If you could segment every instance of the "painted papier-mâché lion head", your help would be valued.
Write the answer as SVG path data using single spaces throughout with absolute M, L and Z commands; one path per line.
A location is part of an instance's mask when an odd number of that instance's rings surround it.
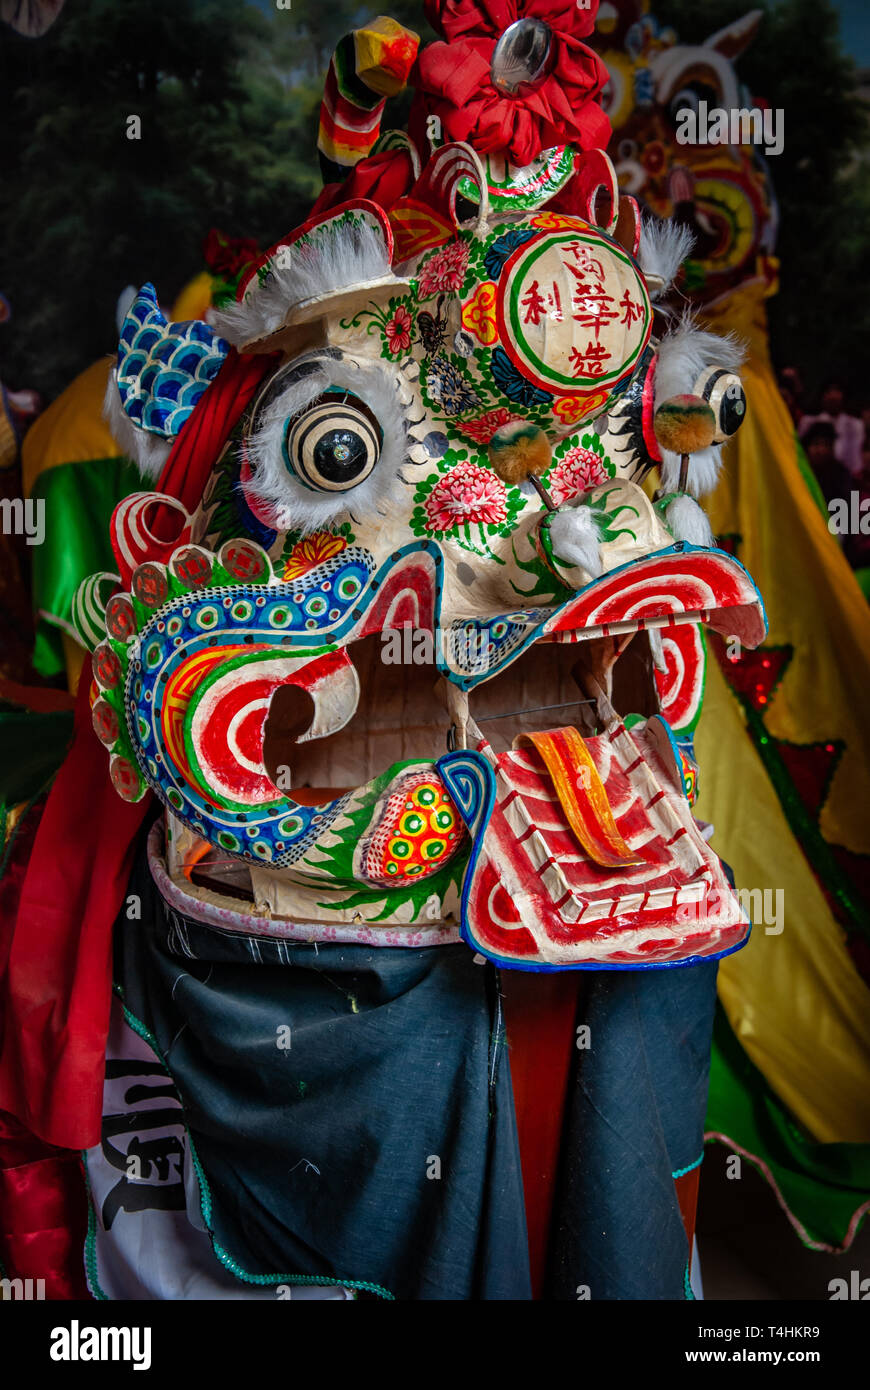
M 95 576 L 79 590 L 76 618 L 94 649 L 93 719 L 120 795 L 134 800 L 152 790 L 166 807 L 167 843 L 152 860 L 164 896 L 239 929 L 289 937 L 421 945 L 463 939 L 487 956 L 519 969 L 674 964 L 735 949 L 749 928 L 691 811 L 696 775 L 690 744 L 703 686 L 705 624 L 754 646 L 766 631 L 758 593 L 744 569 L 714 545 L 696 496 L 714 481 L 721 443 L 739 424 L 743 408 L 736 348 L 680 321 L 659 338 L 654 313 L 687 248 L 667 224 L 642 224 L 603 153 L 557 146 L 523 170 L 461 142 L 420 150 L 395 132 L 381 139 L 411 165 L 413 185 L 388 211 L 365 197 L 336 203 L 269 251 L 240 284 L 236 303 L 208 323 L 166 324 L 151 286 L 142 289 L 125 322 L 108 408 L 118 432 L 157 487 L 121 502 L 112 521 L 119 576 Z M 250 396 L 228 438 L 213 429 L 243 376 Z M 659 492 L 642 485 L 657 468 Z

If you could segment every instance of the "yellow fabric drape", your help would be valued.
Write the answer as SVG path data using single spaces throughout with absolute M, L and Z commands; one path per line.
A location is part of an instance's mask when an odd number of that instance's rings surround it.
M 870 721 L 866 718 L 870 693 L 870 608 L 834 536 L 829 532 L 799 472 L 791 418 L 778 391 L 769 359 L 763 297 L 758 287 L 750 286 L 727 297 L 719 313 L 707 313 L 710 328 L 737 332 L 749 345 L 748 359 L 741 370 L 748 398 L 747 419 L 727 452 L 719 485 L 706 504 L 714 534 L 740 533 L 739 556 L 763 594 L 770 626 L 768 645 L 791 645 L 794 655 L 765 714 L 766 727 L 774 737 L 800 744 L 843 740 L 845 747 L 818 824 L 825 839 L 857 853 L 870 854 Z
M 695 739 L 701 773 L 697 815 L 715 825 L 713 846 L 733 867 L 738 888 L 783 890 L 782 933 L 767 936 L 762 923 L 755 927 L 748 947 L 721 962 L 718 991 L 732 1027 L 743 1048 L 785 1104 L 817 1141 L 870 1142 L 870 992 L 856 971 L 815 876 L 787 822 L 775 790 L 745 728 L 742 711 L 714 658 L 710 660 L 703 711 Z
M 870 1142 L 870 996 L 845 949 L 844 936 L 787 821 L 774 788 L 744 726 L 742 710 L 713 659 L 697 741 L 701 775 L 700 815 L 716 825 L 715 844 L 734 869 L 738 888 L 784 890 L 784 931 L 776 937 L 757 927 L 749 947 L 721 964 L 719 993 L 735 1034 L 777 1094 L 816 1139 L 826 1142 Z M 748 345 L 748 358 L 741 370 L 748 398 L 747 420 L 727 452 L 720 484 L 706 504 L 715 534 L 740 534 L 739 555 L 764 595 L 770 626 L 768 645 L 790 645 L 794 655 L 763 717 L 770 736 L 799 744 L 841 740 L 846 744 L 818 822 L 824 839 L 858 853 L 870 853 L 870 735 L 866 713 L 870 681 L 870 608 L 799 472 L 792 420 L 778 391 L 769 358 L 763 290 L 750 284 L 705 313 L 708 326 L 716 332 L 736 332 Z
M 102 417 L 102 411 L 109 373 L 113 360 L 109 356 L 99 359 L 77 376 L 31 425 L 22 443 L 22 470 L 24 494 L 30 496 L 38 477 L 52 468 L 66 464 L 104 458 L 120 457 L 123 451 L 116 443 Z

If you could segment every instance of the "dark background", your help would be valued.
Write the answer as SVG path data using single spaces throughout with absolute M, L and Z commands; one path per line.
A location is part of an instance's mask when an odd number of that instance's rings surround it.
M 0 380 L 11 389 L 34 387 L 49 401 L 81 369 L 114 346 L 116 298 L 125 286 L 153 280 L 165 305 L 203 265 L 201 243 L 210 226 L 269 245 L 303 218 L 321 187 L 314 143 L 324 74 L 336 39 L 379 9 L 339 0 L 292 0 L 292 10 L 279 10 L 268 0 L 152 0 L 142 5 L 109 0 L 68 0 L 55 25 L 40 39 L 26 39 L 0 27 L 0 290 L 11 302 L 13 318 L 0 329 Z M 750 92 L 785 110 L 785 149 L 771 164 L 781 208 L 782 291 L 770 302 L 775 360 L 800 367 L 811 390 L 830 372 L 845 375 L 857 407 L 870 398 L 863 357 L 870 317 L 870 160 L 867 119 L 859 67 L 844 47 L 837 10 L 829 0 L 767 0 L 761 32 L 737 67 Z M 698 41 L 747 10 L 751 0 L 656 0 L 654 11 L 686 41 Z M 866 0 L 841 0 L 859 61 L 870 64 Z M 430 38 L 416 0 L 384 4 L 384 11 Z M 128 115 L 141 117 L 142 139 L 126 139 Z

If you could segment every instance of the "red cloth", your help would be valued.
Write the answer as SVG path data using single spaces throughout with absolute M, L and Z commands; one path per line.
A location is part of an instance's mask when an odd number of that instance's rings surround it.
M 222 449 L 232 431 L 253 398 L 266 372 L 274 366 L 276 353 L 242 355 L 232 347 L 216 377 L 200 400 L 176 441 L 167 459 L 156 490 L 178 499 L 191 513 L 201 500 L 207 480 Z
M 596 0 L 586 9 L 580 9 L 570 0 L 427 0 L 427 18 L 448 41 L 432 43 L 421 51 L 412 78 L 417 91 L 409 122 L 410 133 L 419 147 L 430 116 L 439 117 L 444 140 L 470 143 L 480 154 L 503 153 L 517 166 L 526 166 L 547 148 L 569 143 L 583 150 L 606 148 L 610 135 L 610 123 L 597 101 L 610 76 L 603 62 L 581 39 L 592 33 L 598 6 Z M 503 95 L 491 84 L 491 61 L 497 41 L 506 28 L 521 17 L 543 20 L 551 30 L 550 71 L 532 91 L 516 96 Z
M 585 37 L 593 33 L 599 7 L 598 0 L 590 0 L 588 6 L 580 7 L 576 0 L 425 0 L 424 9 L 427 19 L 434 30 L 448 40 L 455 41 L 469 35 L 497 37 L 514 22 L 521 18 L 536 18 L 542 20 L 555 30 L 569 33 L 576 38 Z
M 326 185 L 312 208 L 308 221 L 346 203 L 364 199 L 373 201 L 388 213 L 398 200 L 407 195 L 414 183 L 413 163 L 407 151 L 394 149 L 381 151 L 358 162 L 344 180 Z
M 87 1228 L 87 1196 L 79 1155 L 47 1146 L 22 1129 L 12 1117 L 0 1111 L 0 1263 L 7 1278 L 45 1282 L 43 1290 L 35 1286 L 32 1294 L 50 1300 L 77 1300 L 90 1298 L 84 1273 L 83 1251 Z
M 444 140 L 470 143 L 480 154 L 503 153 L 517 166 L 529 165 L 543 150 L 568 143 L 584 150 L 607 147 L 611 131 L 609 119 L 595 100 L 609 78 L 602 60 L 581 42 L 557 33 L 553 40 L 557 57 L 553 70 L 534 91 L 523 97 L 502 96 L 489 80 L 494 40 L 471 38 L 457 43 L 433 43 L 421 52 L 414 75 L 418 93 L 413 104 L 408 128 L 419 143 L 421 128 L 433 114 L 440 119 Z
M 69 1149 L 82 1149 L 99 1142 L 104 1061 L 111 997 L 112 926 L 124 899 L 138 833 L 151 805 L 150 796 L 137 803 L 121 802 L 109 779 L 108 758 L 93 734 L 89 707 L 90 663 L 86 660 L 80 681 L 73 744 L 52 786 L 28 863 L 9 945 L 0 1012 L 3 1030 L 0 1052 L 0 1106 L 47 1143 Z

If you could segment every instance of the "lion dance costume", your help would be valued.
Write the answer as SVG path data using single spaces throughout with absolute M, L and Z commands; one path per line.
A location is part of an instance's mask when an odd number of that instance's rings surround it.
M 80 585 L 71 617 L 90 658 L 79 688 L 74 742 L 45 802 L 31 807 L 7 856 L 6 894 L 18 902 L 6 936 L 0 1098 L 4 1119 L 3 1260 L 11 1272 L 50 1273 L 56 1297 L 80 1292 L 81 1264 L 95 1298 L 253 1297 L 452 1299 L 690 1298 L 691 1228 L 701 1151 L 718 959 L 745 946 L 751 926 L 693 807 L 698 780 L 692 740 L 704 689 L 704 628 L 752 650 L 767 632 L 761 597 L 739 561 L 715 545 L 699 499 L 747 408 L 733 343 L 659 310 L 690 246 L 684 229 L 648 216 L 617 185 L 600 98 L 608 71 L 587 44 L 598 8 L 555 0 L 433 0 L 427 13 L 443 39 L 419 51 L 417 37 L 384 17 L 342 40 L 329 69 L 318 141 L 327 184 L 308 220 L 249 267 L 232 304 L 202 320 L 168 323 L 149 284 L 129 308 L 106 401 L 111 429 L 146 481 L 116 507 L 110 526 L 115 568 Z M 409 131 L 380 131 L 386 100 L 413 83 Z

